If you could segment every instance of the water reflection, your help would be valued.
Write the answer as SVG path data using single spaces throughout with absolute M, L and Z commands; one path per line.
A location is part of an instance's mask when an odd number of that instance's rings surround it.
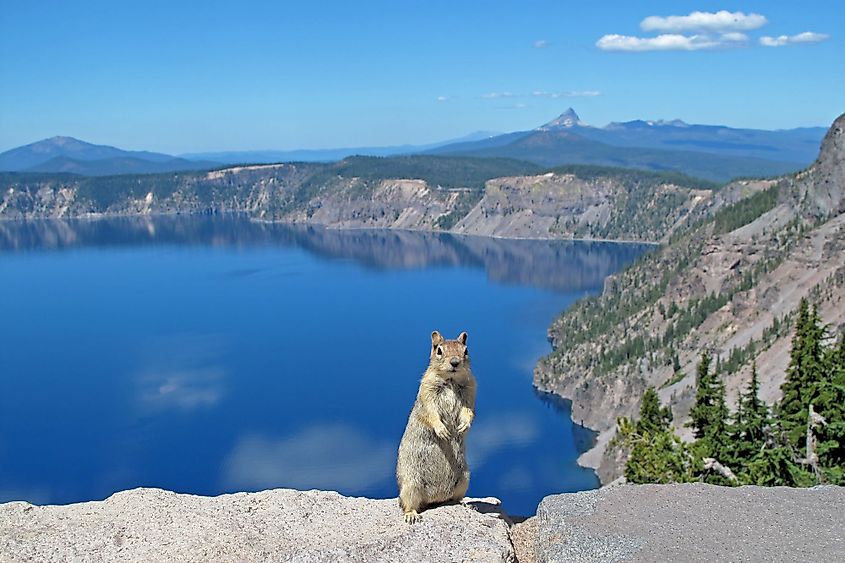
M 356 494 L 391 477 L 395 459 L 395 448 L 393 444 L 373 439 L 351 425 L 343 424 L 315 424 L 293 435 L 277 438 L 264 435 L 246 435 L 241 438 L 223 463 L 223 487 L 232 490 L 254 490 L 277 487 L 282 485 L 299 489 L 340 489 Z
M 140 367 L 136 380 L 141 407 L 145 410 L 175 409 L 188 412 L 202 408 L 211 408 L 219 402 L 223 394 L 226 376 L 226 371 L 220 359 L 223 348 L 222 340 L 214 337 L 185 334 L 158 338 L 144 347 L 144 352 L 139 361 Z
M 577 452 L 584 452 L 592 448 L 597 437 L 597 432 L 585 426 L 581 420 L 573 420 L 571 425 L 573 441 Z M 571 418 L 571 400 L 562 397 L 558 395 L 540 390 L 534 387 L 534 395 L 543 403 L 554 410 L 567 419 Z
M 83 220 L 0 221 L 0 251 L 15 252 L 82 247 L 116 247 L 154 245 L 207 246 L 238 248 L 253 248 L 257 246 L 298 247 L 325 258 L 353 260 L 367 267 L 379 269 L 417 269 L 435 266 L 456 266 L 482 268 L 493 281 L 564 291 L 580 291 L 600 286 L 607 275 L 620 269 L 643 253 L 650 246 L 637 244 L 623 245 L 600 242 L 543 241 L 502 239 L 434 233 L 382 230 L 337 230 L 318 227 L 254 222 L 239 214 L 212 216 L 179 216 L 131 217 Z M 256 271 L 238 271 L 233 276 L 250 276 Z

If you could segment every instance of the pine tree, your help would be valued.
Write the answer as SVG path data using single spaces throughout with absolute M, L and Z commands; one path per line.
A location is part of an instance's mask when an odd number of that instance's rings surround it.
M 688 426 L 693 429 L 693 433 L 696 439 L 700 439 L 704 438 L 706 429 L 710 420 L 710 407 L 712 404 L 712 376 L 709 370 L 711 359 L 708 353 L 704 352 L 698 365 L 696 375 L 696 392 L 695 403 L 690 412 L 690 419 Z
M 772 438 L 770 415 L 768 407 L 759 397 L 759 382 L 756 361 L 752 365 L 751 379 L 746 391 L 740 393 L 735 414 L 730 429 L 729 462 L 732 469 L 739 475 L 742 482 L 750 482 L 749 472 L 750 464 L 759 456 L 763 454 Z M 763 471 L 762 467 L 758 467 L 758 473 Z
M 825 483 L 845 485 L 845 334 L 841 334 L 837 342 L 825 353 L 821 380 L 816 383 L 812 395 L 813 409 L 825 422 L 816 426 L 814 430 L 816 437 L 816 450 Z
M 789 441 L 797 451 L 802 451 L 805 446 L 805 441 L 808 409 L 817 391 L 817 386 L 824 378 L 824 361 L 822 344 L 824 337 L 824 327 L 820 325 L 817 308 L 814 306 L 810 311 L 807 299 L 802 299 L 799 306 L 786 379 L 781 387 L 783 397 L 779 405 L 778 414 L 782 426 L 788 437 Z
M 769 425 L 769 408 L 759 397 L 759 382 L 756 361 L 752 365 L 751 379 L 746 393 L 740 395 L 739 406 L 744 416 L 741 424 L 742 444 L 739 452 L 745 457 L 750 458 L 760 452 L 765 445 L 767 437 L 767 429 Z
M 693 428 L 695 437 L 706 445 L 703 451 L 704 455 L 723 461 L 730 450 L 729 419 L 730 414 L 726 403 L 724 382 L 715 372 L 711 373 L 709 368 L 711 360 L 709 354 L 704 353 L 698 366 L 697 377 L 696 401 L 690 412 L 691 419 L 690 424 Z
M 644 394 L 638 421 L 633 424 L 628 418 L 619 418 L 618 423 L 618 436 L 622 439 L 622 444 L 630 450 L 624 473 L 627 480 L 632 483 L 664 483 L 687 482 L 692 480 L 692 459 L 689 453 L 689 449 L 671 429 L 671 412 L 668 407 L 661 407 L 657 393 L 653 387 L 649 387 Z
M 640 439 L 634 443 L 628 460 L 625 467 L 624 474 L 628 482 L 637 484 L 652 483 L 658 484 L 691 482 L 693 478 L 688 448 L 678 436 L 671 432 L 664 431 L 648 440 Z
M 661 432 L 668 430 L 671 422 L 671 416 L 667 407 L 661 407 L 658 395 L 654 387 L 648 387 L 643 397 L 639 419 L 636 423 L 636 431 L 640 434 L 647 434 L 654 436 Z

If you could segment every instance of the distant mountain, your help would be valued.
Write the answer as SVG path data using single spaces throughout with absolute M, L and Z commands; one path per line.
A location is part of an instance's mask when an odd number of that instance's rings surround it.
M 127 174 L 143 174 L 184 171 L 204 170 L 219 167 L 220 163 L 203 161 L 192 161 L 180 158 L 171 158 L 165 161 L 152 161 L 126 156 L 121 156 L 96 160 L 78 160 L 63 156 L 59 156 L 25 170 L 29 172 L 54 173 L 71 173 L 86 176 L 103 176 Z
M 555 131 L 577 127 L 583 127 L 587 124 L 580 120 L 578 115 L 573 108 L 569 107 L 565 112 L 555 119 L 537 128 L 538 131 Z
M 530 131 L 516 132 L 477 141 L 450 144 L 430 150 L 430 154 L 513 158 L 530 161 L 545 166 L 556 166 L 570 164 L 587 164 L 657 170 L 671 170 L 715 181 L 723 181 L 742 176 L 773 176 L 801 169 L 814 159 L 825 131 L 823 127 L 775 131 L 736 129 L 722 126 L 690 125 L 678 119 L 669 121 L 635 121 L 611 124 L 603 128 L 588 126 L 571 107 L 555 119 Z
M 198 162 L 174 157 L 166 154 L 144 151 L 126 151 L 112 146 L 91 144 L 71 137 L 57 136 L 0 153 L 0 171 L 54 172 L 66 172 L 91 176 L 136 173 L 149 173 L 216 168 L 220 163 L 206 161 Z
M 612 123 L 603 128 L 581 128 L 578 133 L 587 138 L 615 146 L 632 146 L 673 150 L 691 150 L 731 156 L 750 157 L 809 165 L 818 154 L 820 143 L 827 129 L 820 127 L 770 131 L 749 129 L 737 129 L 716 125 L 702 125 L 688 124 L 678 119 L 670 121 L 648 121 L 638 120 L 622 123 Z
M 203 152 L 199 153 L 188 153 L 180 155 L 184 159 L 213 161 L 228 164 L 256 164 L 286 162 L 331 162 L 338 161 L 351 156 L 391 156 L 420 153 L 446 145 L 465 142 L 489 139 L 502 134 L 490 131 L 478 131 L 462 137 L 425 145 L 406 145 L 371 147 L 356 147 L 325 149 L 303 149 L 282 151 L 278 150 Z

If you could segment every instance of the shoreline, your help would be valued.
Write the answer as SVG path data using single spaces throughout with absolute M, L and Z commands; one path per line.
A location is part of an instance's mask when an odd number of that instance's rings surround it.
M 327 230 L 348 231 L 382 231 L 415 232 L 449 235 L 453 236 L 483 238 L 498 240 L 532 241 L 539 242 L 547 241 L 564 242 L 596 242 L 661 247 L 662 243 L 655 241 L 624 239 L 577 237 L 550 237 L 513 236 L 467 233 L 453 231 L 403 227 L 397 228 L 388 226 L 374 227 L 352 226 L 337 226 L 308 222 L 258 219 L 250 216 L 249 212 L 239 211 L 209 211 L 186 212 L 177 211 L 173 212 L 149 213 L 90 213 L 81 215 L 63 216 L 40 216 L 18 217 L 12 218 L 0 216 L 0 222 L 69 221 L 94 221 L 108 219 L 124 219 L 184 216 L 232 215 L 245 215 L 251 222 L 270 225 L 274 224 L 292 226 L 317 227 Z

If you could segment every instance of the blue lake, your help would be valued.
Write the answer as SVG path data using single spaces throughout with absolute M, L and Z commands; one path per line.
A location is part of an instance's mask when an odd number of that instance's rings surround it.
M 574 463 L 593 435 L 570 420 L 568 404 L 534 391 L 531 372 L 538 358 L 550 351 L 545 332 L 552 319 L 578 297 L 599 291 L 605 277 L 641 255 L 647 247 L 606 243 L 515 241 L 395 231 L 340 231 L 254 223 L 240 216 L 177 217 L 0 223 L 0 500 L 63 503 L 104 498 L 119 490 L 145 485 L 205 495 L 278 487 L 333 489 L 349 495 L 395 497 L 395 453 L 428 356 L 432 329 L 453 338 L 465 329 L 478 386 L 477 417 L 467 439 L 472 476 L 468 495 L 500 497 L 511 514 L 531 514 L 546 494 L 596 487 L 595 475 Z

